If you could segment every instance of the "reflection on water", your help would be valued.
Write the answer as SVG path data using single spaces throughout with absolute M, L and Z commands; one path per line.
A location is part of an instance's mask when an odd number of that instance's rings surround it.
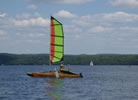
M 70 78 L 66 79 L 46 78 L 33 78 L 26 75 L 27 72 L 40 72 L 44 71 L 47 67 L 43 66 L 0 66 L 0 100 L 138 100 L 138 66 L 135 66 L 131 65 L 131 67 L 125 66 L 109 66 L 105 65 L 107 66 L 96 66 L 92 69 L 88 66 L 70 66 L 71 70 L 75 71 L 76 72 L 83 72 L 84 78 Z
M 49 85 L 48 96 L 53 98 L 53 100 L 61 100 L 62 96 L 63 98 L 61 91 L 61 90 L 63 86 L 63 79 L 53 78 L 51 79 L 50 79 L 48 83 Z

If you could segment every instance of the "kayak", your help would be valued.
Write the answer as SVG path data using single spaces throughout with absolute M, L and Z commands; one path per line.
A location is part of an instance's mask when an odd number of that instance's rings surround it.
M 34 77 L 56 77 L 56 72 L 28 72 L 27 75 Z M 66 73 L 58 72 L 59 78 L 82 78 L 83 77 L 82 73 L 78 74 L 70 74 Z

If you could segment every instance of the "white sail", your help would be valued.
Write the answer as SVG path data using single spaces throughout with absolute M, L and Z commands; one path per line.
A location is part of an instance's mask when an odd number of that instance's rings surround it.
M 92 60 L 91 59 L 90 66 L 93 66 L 94 65 Z

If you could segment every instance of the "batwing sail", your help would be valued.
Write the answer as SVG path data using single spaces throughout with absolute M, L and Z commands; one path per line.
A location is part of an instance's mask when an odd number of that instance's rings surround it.
M 51 15 L 51 40 L 50 47 L 51 45 L 50 50 L 51 50 L 50 53 L 51 51 L 50 56 L 50 62 L 53 63 L 59 62 L 63 61 L 64 55 L 64 37 L 62 24 L 53 17 Z

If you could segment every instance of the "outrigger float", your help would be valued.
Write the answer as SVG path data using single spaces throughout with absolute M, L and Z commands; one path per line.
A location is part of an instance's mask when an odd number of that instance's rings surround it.
M 82 73 L 78 74 L 77 74 L 74 72 L 70 71 L 66 69 L 65 70 L 63 65 L 64 61 L 64 36 L 62 24 L 53 17 L 51 15 L 51 31 L 50 38 L 51 36 L 50 49 L 50 59 L 49 64 L 50 66 L 54 63 L 60 62 L 61 64 L 60 68 L 61 67 L 57 72 L 56 68 L 55 71 L 43 72 L 28 72 L 27 75 L 34 77 L 51 77 L 66 78 L 81 78 L 83 77 Z

